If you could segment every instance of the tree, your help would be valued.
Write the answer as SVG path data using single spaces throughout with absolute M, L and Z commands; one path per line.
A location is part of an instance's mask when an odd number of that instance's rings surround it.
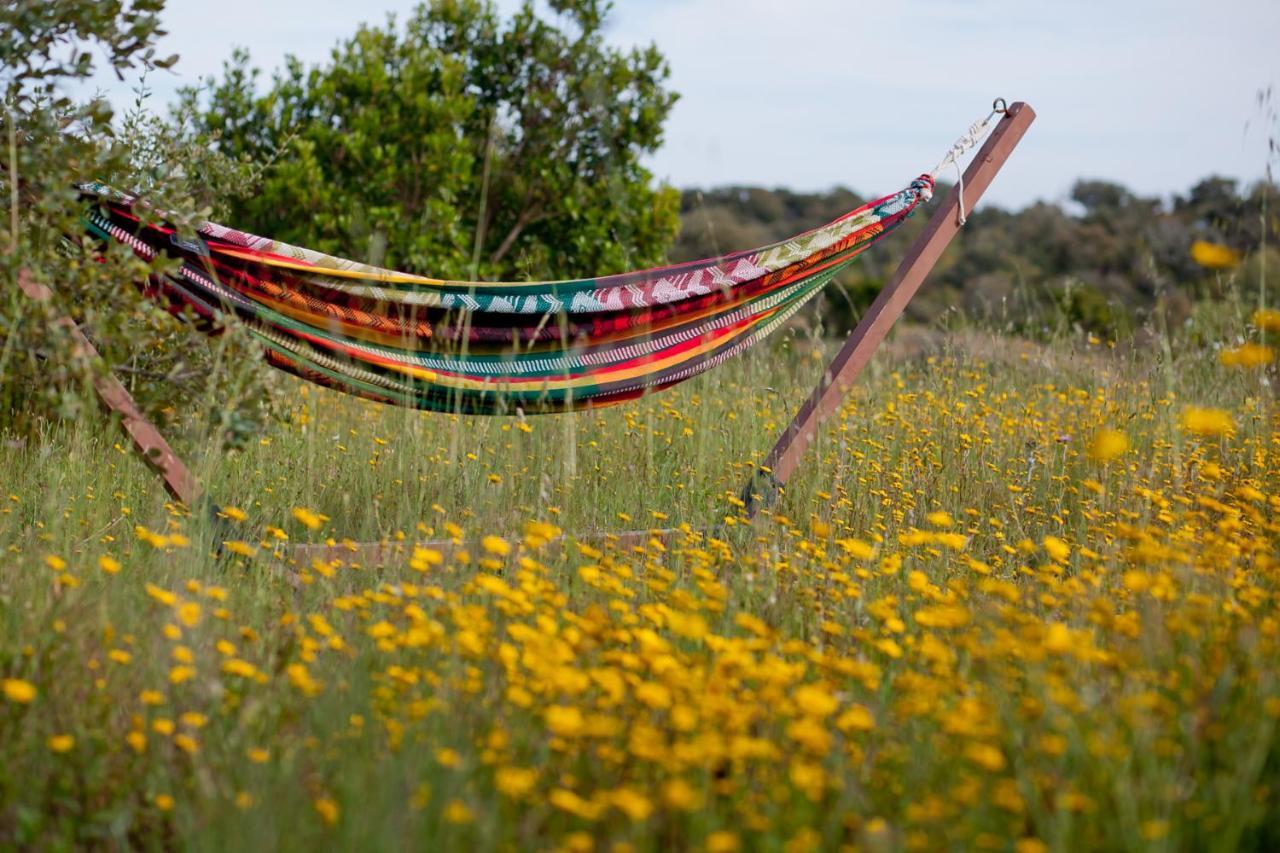
M 551 18 L 543 18 L 530 0 L 509 21 L 500 21 L 492 3 L 481 0 L 438 0 L 416 7 L 401 28 L 392 17 L 383 27 L 364 26 L 333 50 L 326 64 L 308 69 L 291 56 L 261 95 L 247 53 L 238 52 L 206 91 L 187 90 L 183 107 L 229 156 L 272 163 L 254 194 L 234 200 L 229 211 L 236 225 L 286 241 L 415 272 L 451 278 L 551 278 L 590 275 L 660 262 L 678 228 L 678 193 L 657 185 L 642 162 L 661 142 L 662 126 L 676 98 L 663 87 L 669 70 L 655 46 L 623 52 L 605 45 L 602 31 L 611 5 L 603 0 L 550 0 Z
M 114 125 L 111 108 L 103 100 L 78 101 L 67 93 L 70 84 L 90 78 L 100 57 L 119 75 L 172 65 L 177 57 L 157 58 L 154 44 L 164 33 L 159 22 L 164 0 L 57 0 L 53 2 L 19 2 L 0 5 L 0 87 L 3 91 L 3 133 L 0 137 L 0 283 L 0 429 L 31 433 L 48 416 L 74 417 L 93 402 L 87 383 L 97 370 L 116 370 L 149 412 L 173 411 L 214 393 L 221 398 L 208 411 L 224 437 L 244 436 L 263 412 L 262 375 L 250 369 L 256 359 L 216 357 L 248 348 L 245 339 L 227 334 L 212 347 L 202 334 L 166 315 L 135 288 L 165 264 L 145 264 L 120 245 L 107 246 L 84 235 L 83 219 L 89 206 L 75 186 L 94 179 L 144 193 L 183 224 L 210 211 L 199 200 L 209 189 L 244 186 L 249 172 L 217 154 L 189 127 L 161 121 L 145 112 L 145 83 L 132 113 Z M 77 354 L 64 328 L 50 321 L 68 315 L 91 336 L 104 358 L 94 363 Z M 52 288 L 51 303 L 32 303 L 17 286 L 20 275 Z

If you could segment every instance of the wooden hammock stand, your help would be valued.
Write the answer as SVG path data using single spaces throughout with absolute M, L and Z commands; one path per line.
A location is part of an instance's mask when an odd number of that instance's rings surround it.
M 761 509 L 771 507 L 817 435 L 819 426 L 837 410 L 853 384 L 963 224 L 960 186 L 956 186 L 932 214 L 926 226 L 897 269 L 828 366 L 817 386 L 781 435 L 742 493 L 747 518 L 753 518 Z M 94 389 L 104 409 L 117 414 L 136 451 L 159 473 L 170 496 L 193 509 L 201 504 L 202 494 L 199 484 L 156 427 L 143 416 L 125 387 L 111 374 L 94 378 Z M 962 181 L 965 215 L 974 208 L 1035 118 L 1035 112 L 1026 102 L 1015 102 L 1004 110 L 1003 116 L 965 170 Z M 420 543 L 384 542 L 375 543 L 301 544 L 292 545 L 292 563 L 305 567 L 316 561 L 341 561 L 352 565 L 375 566 L 406 558 L 414 543 L 451 553 L 457 546 L 452 540 Z M 653 539 L 670 540 L 679 530 L 655 530 L 593 535 L 582 541 L 609 541 L 620 547 L 632 547 Z M 98 354 L 92 343 L 68 316 L 54 322 L 69 329 L 77 357 L 96 359 Z M 33 301 L 46 302 L 52 297 L 49 288 L 20 271 L 19 286 Z

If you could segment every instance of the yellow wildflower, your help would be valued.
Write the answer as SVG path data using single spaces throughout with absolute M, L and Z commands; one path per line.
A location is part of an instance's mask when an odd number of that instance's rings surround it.
M 200 622 L 201 614 L 201 608 L 196 602 L 183 602 L 177 609 L 177 614 L 178 620 L 186 627 L 194 627 Z
M 1241 253 L 1227 246 L 1203 240 L 1195 240 L 1191 246 L 1190 253 L 1193 260 L 1198 264 L 1206 269 L 1217 270 L 1229 269 L 1239 264 Z
M 706 853 L 737 853 L 741 846 L 738 836 L 730 831 L 721 830 L 710 833 L 707 837 L 706 844 Z
M 678 777 L 668 781 L 663 787 L 662 793 L 663 801 L 671 808 L 682 811 L 693 811 L 701 806 L 701 798 L 697 791 L 684 779 Z
M 1104 429 L 1097 432 L 1090 443 L 1088 450 L 1089 457 L 1098 462 L 1109 462 L 1117 458 L 1129 449 L 1130 443 L 1125 433 L 1112 429 Z
M 549 730 L 555 735 L 565 737 L 572 737 L 582 732 L 584 725 L 584 720 L 581 710 L 576 707 L 556 705 L 548 707 L 544 713 L 544 719 Z
M 461 799 L 452 799 L 445 806 L 443 812 L 443 816 L 446 822 L 453 824 L 466 824 L 474 821 L 474 816 L 470 808 Z
M 954 525 L 954 521 L 951 515 L 944 511 L 935 511 L 929 513 L 926 517 L 928 522 L 932 525 L 936 527 L 946 528 Z
M 584 799 L 572 791 L 562 788 L 558 788 L 551 791 L 547 798 L 549 803 L 557 808 L 575 815 L 585 820 L 592 821 L 598 819 L 602 810 L 601 806 Z
M 230 519 L 241 523 L 247 519 L 247 513 L 243 510 L 235 506 L 227 506 L 222 508 L 222 515 Z
M 305 507 L 294 507 L 291 511 L 292 517 L 300 523 L 312 530 L 319 530 L 328 519 L 328 517 Z
M 656 709 L 665 709 L 671 706 L 672 698 L 671 691 L 662 684 L 650 681 L 642 683 L 636 687 L 634 692 L 636 699 L 648 707 Z
M 1227 434 L 1234 430 L 1234 422 L 1230 413 L 1222 409 L 1210 408 L 1187 407 L 1183 410 L 1180 420 L 1181 429 L 1186 432 L 1203 436 L 1219 436 Z
M 991 772 L 998 772 L 1004 769 L 1006 761 L 1002 753 L 997 747 L 982 743 L 972 743 L 965 749 L 965 756 L 975 764 Z
M 612 804 L 632 821 L 644 821 L 653 813 L 653 804 L 648 798 L 631 788 L 624 787 L 613 791 L 610 797 Z
M 47 739 L 47 746 L 53 753 L 62 754 L 68 752 L 75 746 L 75 738 L 69 734 L 59 734 L 51 736 Z
M 1144 572 L 1137 570 L 1131 570 L 1124 572 L 1122 578 L 1122 582 L 1125 587 L 1131 591 L 1139 593 L 1146 591 L 1152 586 L 1152 580 L 1151 576 Z
M 244 541 L 238 540 L 223 541 L 223 546 L 229 551 L 235 554 L 246 557 L 253 557 L 257 552 L 257 548 Z
M 163 549 L 168 547 L 169 543 L 168 537 L 154 532 L 140 525 L 135 527 L 135 535 L 140 539 L 156 549 Z
M 313 807 L 324 823 L 328 825 L 333 825 L 338 822 L 340 813 L 339 805 L 333 799 L 326 797 L 320 797 L 313 801 Z
M 854 704 L 836 718 L 836 725 L 842 732 L 861 731 L 872 731 L 875 727 L 875 720 L 870 710 L 861 704 Z
M 1061 563 L 1065 563 L 1069 558 L 1071 551 L 1070 546 L 1062 540 L 1053 536 L 1045 536 L 1042 542 L 1044 548 L 1047 554 L 1055 561 Z
M 1239 367 L 1248 369 L 1262 367 L 1272 363 L 1275 359 L 1275 351 L 1271 347 L 1251 342 L 1247 342 L 1235 348 L 1223 350 L 1220 354 L 1220 361 L 1224 366 L 1233 367 Z
M 148 596 L 160 603 L 167 606 L 173 606 L 177 600 L 177 596 L 170 592 L 154 585 L 148 582 L 144 587 Z
M 180 684 L 190 680 L 195 677 L 195 671 L 193 667 L 185 665 L 178 665 L 171 668 L 169 675 L 170 682 L 174 684 Z
M 840 546 L 848 555 L 858 560 L 869 560 L 874 556 L 875 550 L 873 546 L 861 540 L 854 538 L 841 539 L 836 540 L 836 544 Z
M 482 538 L 481 545 L 484 551 L 495 556 L 504 557 L 510 554 L 511 550 L 511 545 L 505 540 L 500 537 L 493 535 L 488 535 Z
M 132 730 L 126 736 L 126 742 L 134 752 L 140 754 L 145 752 L 147 743 L 146 735 L 142 731 Z
M 33 701 L 37 695 L 37 688 L 29 682 L 21 679 L 4 679 L 0 685 L 7 700 L 20 704 L 27 704 Z
M 432 548 L 418 547 L 414 547 L 413 554 L 410 563 L 410 567 L 416 571 L 422 572 L 426 571 L 429 567 L 441 565 L 443 562 L 443 556 L 440 551 Z
M 1252 324 L 1259 329 L 1266 331 L 1280 331 L 1280 310 L 1274 309 L 1257 309 L 1251 317 Z
M 527 795 L 535 786 L 538 774 L 537 770 L 517 767 L 502 767 L 495 774 L 495 786 L 498 791 L 505 796 L 512 799 L 520 799 Z
M 804 713 L 821 718 L 828 716 L 836 710 L 839 703 L 831 693 L 821 685 L 813 684 L 807 684 L 796 689 L 793 695 L 797 708 Z
M 1043 641 L 1046 651 L 1057 654 L 1064 654 L 1070 651 L 1072 647 L 1072 638 L 1070 629 L 1062 623 L 1054 622 L 1048 628 Z

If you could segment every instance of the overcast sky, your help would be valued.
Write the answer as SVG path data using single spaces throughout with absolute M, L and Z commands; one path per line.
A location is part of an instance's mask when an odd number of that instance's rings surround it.
M 866 194 L 892 192 L 932 165 L 972 120 L 986 113 L 994 96 L 1030 101 L 1040 117 L 987 198 L 1016 207 L 1037 199 L 1063 200 L 1077 176 L 1113 179 L 1149 195 L 1179 192 L 1210 172 L 1255 181 L 1266 167 L 1268 134 L 1255 100 L 1261 87 L 1280 83 L 1280 0 L 874 0 L 618 0 L 609 34 L 619 46 L 655 42 L 671 62 L 671 87 L 682 95 L 668 123 L 665 145 L 652 164 L 657 174 L 680 187 L 743 184 L 819 189 L 842 183 Z M 247 47 L 257 66 L 274 70 L 290 52 L 309 63 L 322 62 L 336 41 L 351 34 L 361 21 L 383 22 L 390 11 L 403 15 L 414 2 L 377 0 L 170 0 L 164 18 L 169 33 L 160 50 L 182 56 L 172 74 L 156 74 L 149 80 L 161 103 L 179 86 L 218 71 L 234 45 Z M 128 102 L 130 85 L 103 74 L 98 82 L 119 105 Z M 513 9 L 517 0 L 499 0 L 500 8 Z

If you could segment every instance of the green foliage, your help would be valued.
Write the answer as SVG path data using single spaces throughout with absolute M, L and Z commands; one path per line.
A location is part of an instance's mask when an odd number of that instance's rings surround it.
M 251 432 L 267 410 L 255 351 L 234 331 L 212 343 L 188 324 L 180 323 L 143 297 L 137 286 L 164 267 L 145 264 L 120 246 L 107 248 L 82 234 L 85 206 L 74 186 L 94 178 L 141 193 L 181 225 L 209 214 L 218 191 L 246 187 L 252 172 L 218 153 L 189 125 L 162 121 L 145 113 L 145 72 L 134 109 L 116 125 L 105 101 L 78 102 L 67 93 L 68 86 L 91 76 L 98 56 L 119 74 L 172 64 L 176 57 L 157 59 L 153 47 L 160 35 L 160 0 L 137 0 L 133 3 L 62 0 L 55 2 L 9 4 L 0 11 L 0 66 L 3 70 L 4 133 L 0 149 L 0 281 L 4 281 L 0 304 L 0 418 L 6 431 L 30 434 L 49 416 L 75 417 L 95 406 L 88 384 L 96 373 L 109 369 L 119 374 L 146 411 L 173 415 L 199 401 L 207 402 L 208 426 L 234 441 Z M 104 359 L 94 362 L 72 347 L 67 330 L 52 321 L 70 315 L 92 339 Z M 49 303 L 33 303 L 17 286 L 20 274 L 53 289 Z
M 1078 181 L 1071 195 L 1075 210 L 1042 201 L 1015 213 L 984 204 L 970 218 L 908 311 L 916 321 L 935 321 L 956 310 L 977 321 L 1041 338 L 1073 326 L 1118 337 L 1135 330 L 1161 311 L 1180 322 L 1197 299 L 1221 297 L 1231 283 L 1260 294 L 1266 240 L 1274 247 L 1278 229 L 1274 212 L 1267 216 L 1266 199 L 1276 188 L 1265 183 L 1243 190 L 1233 180 L 1210 176 L 1170 202 L 1138 196 L 1116 183 Z M 706 191 L 686 190 L 682 200 L 683 228 L 672 254 L 676 260 L 708 256 L 779 240 L 846 212 L 864 200 L 843 188 L 820 194 L 732 187 Z M 847 269 L 825 295 L 817 310 L 827 331 L 847 331 L 874 297 L 927 220 L 927 208 Z M 1199 267 L 1189 251 L 1196 239 L 1224 244 L 1247 258 L 1235 277 Z
M 508 21 L 500 20 L 492 4 L 478 0 L 439 0 L 415 8 L 403 25 L 365 26 L 334 49 L 327 63 L 310 69 L 291 56 L 261 95 L 247 53 L 237 52 L 208 91 L 187 90 L 182 107 L 228 156 L 271 164 L 255 193 L 234 199 L 227 214 L 235 224 L 287 241 L 400 269 L 452 278 L 544 278 L 595 274 L 660 262 L 678 227 L 678 195 L 668 187 L 657 187 L 641 159 L 659 147 L 663 123 L 676 97 L 664 88 L 668 67 L 655 47 L 622 52 L 604 44 L 603 27 L 610 5 L 600 0 L 556 0 L 544 18 L 529 1 Z

